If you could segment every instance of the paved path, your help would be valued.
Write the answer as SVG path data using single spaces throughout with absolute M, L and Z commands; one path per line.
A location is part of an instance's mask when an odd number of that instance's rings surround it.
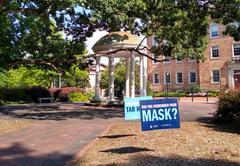
M 33 105 L 20 106 L 16 107 L 1 107 L 0 111 L 3 117 L 9 116 L 14 118 L 23 119 L 29 119 L 33 120 L 32 126 L 5 134 L 0 136 L 0 165 L 9 166 L 49 166 L 65 165 L 69 161 L 91 141 L 98 136 L 105 129 L 111 124 L 116 123 L 123 123 L 123 111 L 120 109 L 114 110 L 110 108 L 101 108 L 97 109 L 93 107 L 82 107 L 76 104 L 51 104 L 49 105 L 41 105 L 37 106 Z M 180 103 L 181 121 L 189 121 L 196 120 L 203 117 L 208 117 L 212 115 L 208 114 L 214 111 L 214 104 L 196 103 Z

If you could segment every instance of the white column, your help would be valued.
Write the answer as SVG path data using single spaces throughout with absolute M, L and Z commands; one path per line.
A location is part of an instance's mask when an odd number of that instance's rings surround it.
M 98 100 L 100 99 L 100 56 L 97 56 L 96 59 L 96 66 L 95 81 L 95 99 Z
M 57 88 L 61 88 L 62 87 L 62 83 L 61 74 L 59 74 L 59 87 Z
M 135 72 L 134 74 L 135 68 L 135 53 L 133 52 L 131 52 L 130 59 L 130 90 L 131 92 L 130 97 L 133 98 L 135 97 Z
M 130 59 L 128 56 L 126 59 L 126 78 L 125 93 L 125 97 L 128 98 L 130 97 L 129 84 L 129 80 L 130 66 Z
M 143 56 L 140 55 L 140 75 L 139 73 L 140 81 L 140 96 L 144 96 L 144 90 L 143 85 L 144 83 L 143 84 L 144 78 L 143 77 L 144 73 L 143 68 L 144 70 L 143 66 L 144 68 L 143 60 Z
M 147 58 L 145 55 L 143 58 L 143 96 L 147 96 Z
M 109 96 L 108 100 L 111 101 L 114 99 L 114 55 L 110 55 L 112 56 L 109 56 L 109 66 L 108 73 L 109 71 L 108 75 L 109 73 L 109 79 L 108 92 L 108 96 Z

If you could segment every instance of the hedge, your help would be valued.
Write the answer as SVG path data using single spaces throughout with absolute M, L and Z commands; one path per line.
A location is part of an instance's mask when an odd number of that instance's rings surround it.
M 72 92 L 74 93 L 70 93 L 68 97 L 69 97 L 69 101 L 74 102 L 82 102 L 91 101 L 89 100 L 93 97 L 93 93 L 89 92 L 85 93 L 79 92 Z

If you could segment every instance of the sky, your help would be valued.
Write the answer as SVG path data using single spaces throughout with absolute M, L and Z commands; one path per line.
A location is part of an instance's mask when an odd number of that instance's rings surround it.
M 94 53 L 92 49 L 93 46 L 99 39 L 109 33 L 106 31 L 102 31 L 96 30 L 98 31 L 94 32 L 92 37 L 86 39 L 88 40 L 85 42 L 87 49 L 89 53 L 90 54 Z

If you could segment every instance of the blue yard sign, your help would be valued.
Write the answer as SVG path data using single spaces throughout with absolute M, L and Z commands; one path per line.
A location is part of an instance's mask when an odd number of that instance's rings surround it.
M 140 119 L 140 105 L 139 101 L 142 100 L 150 100 L 153 98 L 150 96 L 146 96 L 144 97 L 128 98 L 127 97 L 124 101 L 125 118 L 125 120 L 135 120 Z
M 142 131 L 153 130 L 161 129 L 180 128 L 180 117 L 179 112 L 178 103 L 177 99 L 160 99 L 156 100 L 142 100 L 140 101 L 141 121 Z

